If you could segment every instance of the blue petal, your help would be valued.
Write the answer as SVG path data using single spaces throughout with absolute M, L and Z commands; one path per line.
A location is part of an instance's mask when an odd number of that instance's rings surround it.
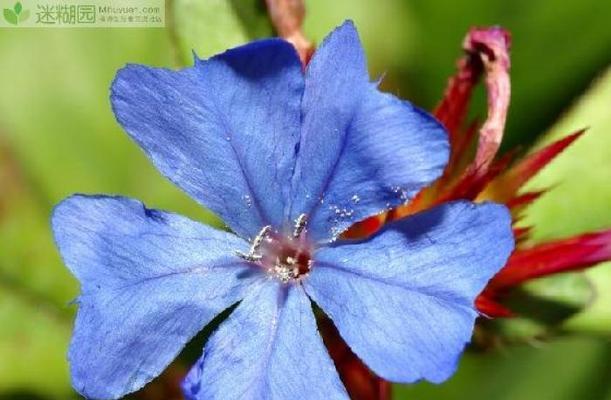
M 203 356 L 192 369 L 183 385 L 185 395 L 188 400 L 203 400 L 220 399 L 224 400 L 259 399 L 292 399 L 305 398 L 313 400 L 344 399 L 348 397 L 319 335 L 310 302 L 300 286 L 284 286 L 272 280 L 255 290 L 251 291 L 231 315 L 211 337 L 205 347 Z
M 219 231 L 177 215 L 145 208 L 142 203 L 127 198 L 77 195 L 69 198 L 56 207 L 52 221 L 56 241 L 65 263 L 81 283 L 81 294 L 78 300 L 79 308 L 69 354 L 73 385 L 78 392 L 90 399 L 115 399 L 138 389 L 158 375 L 175 357 L 184 345 L 218 313 L 241 299 L 243 289 L 258 276 L 234 255 L 234 250 L 247 251 L 248 243 L 231 234 Z
M 244 238 L 254 236 L 262 226 L 269 224 L 279 226 L 283 219 L 289 191 L 287 184 L 293 172 L 296 148 L 300 133 L 300 109 L 304 80 L 300 62 L 293 47 L 286 42 L 276 38 L 252 43 L 226 52 L 207 61 L 197 60 L 195 66 L 179 71 L 135 65 L 129 65 L 119 71 L 112 86 L 111 99 L 116 118 L 135 141 L 142 147 L 159 170 L 167 177 L 197 200 L 219 215 L 237 233 Z
M 447 163 L 448 153 L 447 135 L 441 125 L 431 116 L 396 97 L 379 92 L 369 78 L 364 54 L 356 31 L 352 23 L 347 22 L 330 34 L 315 54 L 307 69 L 303 106 L 302 137 L 293 181 L 293 200 L 290 214 L 293 219 L 302 213 L 309 214 L 308 232 L 315 240 L 328 240 L 336 236 L 354 223 L 389 208 L 408 201 L 422 188 L 437 178 Z
M 339 245 L 320 250 L 310 275 L 305 284 L 307 293 L 333 320 L 342 336 L 357 355 L 377 374 L 388 380 L 400 382 L 413 382 L 422 378 L 437 383 L 444 381 L 454 372 L 458 358 L 471 336 L 476 315 L 473 302 L 489 280 L 505 263 L 514 246 L 510 215 L 505 207 L 493 204 L 475 205 L 466 201 L 444 205 L 393 224 L 369 241 Z

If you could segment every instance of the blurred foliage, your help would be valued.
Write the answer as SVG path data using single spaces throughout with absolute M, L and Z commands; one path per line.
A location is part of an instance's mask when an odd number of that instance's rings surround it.
M 611 68 L 596 81 L 591 89 L 581 98 L 573 109 L 563 117 L 537 145 L 541 146 L 585 125 L 589 127 L 587 133 L 552 165 L 540 173 L 531 183 L 531 189 L 535 187 L 554 187 L 551 191 L 545 195 L 528 210 L 524 223 L 535 226 L 534 239 L 541 240 L 568 236 L 610 227 L 611 221 Z M 585 310 L 574 316 L 564 325 L 566 329 L 611 334 L 611 263 L 606 263 L 584 273 L 593 291 L 592 296 Z
M 264 3 L 257 0 L 170 0 L 170 33 L 174 41 L 177 61 L 181 65 L 191 65 L 193 61 L 193 51 L 199 58 L 206 58 L 222 52 L 226 49 L 240 45 L 253 39 L 272 36 L 273 32 L 266 11 Z
M 585 134 L 531 181 L 525 190 L 532 190 L 550 187 L 554 187 L 528 209 L 523 224 L 534 226 L 533 239 L 538 241 L 568 236 L 611 227 L 611 68 L 596 79 L 589 90 L 577 100 L 575 104 L 537 143 L 535 148 L 539 148 L 582 128 L 588 128 Z
M 71 399 L 66 355 L 74 308 L 68 304 L 78 293 L 76 282 L 64 268 L 54 248 L 47 219 L 53 205 L 72 192 L 115 193 L 139 198 L 152 207 L 169 209 L 215 225 L 220 222 L 161 177 L 113 119 L 108 100 L 108 88 L 116 70 L 128 62 L 162 66 L 189 65 L 193 48 L 203 58 L 256 37 L 268 36 L 271 31 L 259 0 L 172 0 L 168 1 L 169 29 L 4 29 L 0 30 L 1 70 L 5 81 L 0 99 L 0 364 L 0 399 Z M 354 19 L 362 35 L 374 77 L 385 73 L 384 88 L 429 109 L 438 101 L 460 51 L 461 40 L 471 25 L 500 24 L 513 31 L 513 97 L 505 145 L 527 145 L 535 140 L 611 60 L 610 3 L 591 0 L 489 2 L 484 0 L 466 0 L 461 2 L 380 0 L 375 2 L 348 0 L 309 0 L 305 32 L 318 42 L 346 17 Z M 598 339 L 571 338 L 537 348 L 524 345 L 486 354 L 470 353 L 463 359 L 458 374 L 444 386 L 421 384 L 396 388 L 400 398 L 472 399 L 611 399 L 608 378 L 611 374 L 611 348 Z M 603 137 L 610 127 L 608 85 L 582 100 L 543 141 L 589 124 L 593 130 L 532 183 L 538 187 L 561 183 L 530 212 L 528 222 L 537 223 L 536 239 L 552 238 L 610 225 L 609 193 L 609 145 Z M 592 332 L 610 324 L 599 319 L 611 302 L 599 296 L 585 311 L 567 322 L 566 330 Z M 557 281 L 538 290 L 549 292 L 551 297 L 569 294 L 567 304 L 583 295 L 582 286 Z M 610 294 L 609 266 L 603 266 L 586 273 L 591 284 L 600 286 L 597 293 Z
M 552 344 L 535 343 L 516 346 L 499 351 L 482 354 L 478 353 L 467 353 L 462 359 L 457 373 L 448 381 L 441 385 L 422 383 L 406 386 L 395 385 L 395 399 L 424 399 L 447 400 L 482 399 L 507 400 L 538 400 L 542 399 L 565 400 L 611 400 L 611 394 L 608 378 L 611 373 L 611 348 L 608 343 L 580 338 L 561 339 Z
M 551 189 L 530 207 L 520 223 L 524 226 L 532 226 L 531 243 L 537 243 L 567 237 L 610 227 L 611 183 L 611 115 L 609 111 L 611 103 L 611 69 L 593 83 L 591 87 L 579 100 L 538 142 L 532 150 L 539 148 L 587 126 L 588 132 L 542 171 L 530 182 L 524 191 Z M 611 262 L 591 269 L 584 273 L 568 273 L 533 281 L 524 286 L 509 299 L 512 309 L 521 314 L 519 318 L 494 321 L 485 325 L 510 342 L 533 340 L 568 331 L 586 332 L 611 336 Z

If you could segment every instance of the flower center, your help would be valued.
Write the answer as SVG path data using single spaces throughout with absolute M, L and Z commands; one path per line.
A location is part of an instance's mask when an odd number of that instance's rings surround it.
M 305 236 L 307 219 L 304 213 L 296 220 L 292 234 L 284 235 L 272 230 L 271 226 L 265 226 L 253 240 L 248 254 L 238 252 L 237 255 L 247 261 L 259 265 L 270 275 L 284 283 L 296 282 L 306 276 L 310 272 L 312 265 L 312 249 Z

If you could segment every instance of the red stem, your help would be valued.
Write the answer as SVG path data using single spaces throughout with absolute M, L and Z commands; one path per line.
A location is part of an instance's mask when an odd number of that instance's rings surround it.
M 279 36 L 293 44 L 297 51 L 304 66 L 308 63 L 314 50 L 314 46 L 305 36 L 302 31 L 302 26 L 305 15 L 305 6 L 303 0 L 266 0 L 269 15 L 273 26 Z

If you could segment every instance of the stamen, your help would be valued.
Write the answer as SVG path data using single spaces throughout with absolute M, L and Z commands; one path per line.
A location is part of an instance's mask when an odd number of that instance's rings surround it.
M 271 231 L 271 227 L 272 226 L 268 225 L 263 227 L 254 239 L 249 250 L 248 254 L 238 251 L 236 251 L 236 255 L 241 258 L 249 262 L 256 262 L 262 260 L 263 256 L 260 254 L 258 252 L 264 239 L 266 239 Z
M 255 262 L 259 261 L 263 258 L 262 255 L 258 254 L 246 254 L 242 252 L 238 251 L 236 251 L 236 255 L 246 261 L 251 262 Z
M 268 225 L 263 227 L 254 239 L 251 247 L 250 252 L 251 254 L 257 251 L 261 245 L 262 241 L 266 238 L 267 238 L 269 234 L 271 231 L 271 227 L 272 226 Z
M 295 223 L 293 235 L 294 238 L 299 238 L 303 232 L 306 226 L 307 222 L 307 215 L 305 214 L 301 214 L 295 221 Z
M 270 275 L 285 284 L 297 282 L 308 275 L 312 267 L 311 248 L 305 237 L 307 218 L 305 214 L 301 214 L 295 221 L 294 229 L 292 233 L 281 234 L 268 226 L 263 227 L 253 240 L 247 253 L 236 251 L 236 255 L 246 261 L 255 264 L 260 267 Z

